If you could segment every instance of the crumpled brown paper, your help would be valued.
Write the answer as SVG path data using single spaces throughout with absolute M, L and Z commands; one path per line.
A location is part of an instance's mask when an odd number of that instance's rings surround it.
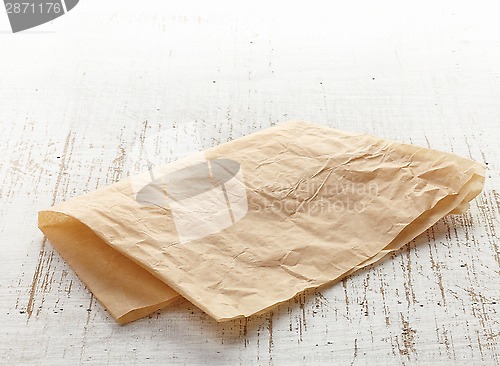
M 304 122 L 289 122 L 215 147 L 192 159 L 184 159 L 69 200 L 39 213 L 39 227 L 99 300 L 119 322 L 124 323 L 140 318 L 174 301 L 180 294 L 219 322 L 263 312 L 305 290 L 332 282 L 377 260 L 407 243 L 447 214 L 465 212 L 468 202 L 480 193 L 484 183 L 485 168 L 482 164 L 448 153 L 390 141 L 363 134 L 348 133 Z

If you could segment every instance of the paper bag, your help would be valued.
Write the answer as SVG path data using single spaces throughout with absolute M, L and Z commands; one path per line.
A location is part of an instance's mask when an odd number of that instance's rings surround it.
M 119 322 L 124 323 L 143 317 L 182 296 L 218 321 L 224 321 L 263 312 L 305 290 L 333 282 L 399 248 L 448 214 L 464 212 L 473 198 L 481 192 L 486 168 L 481 164 L 452 154 L 386 140 L 363 134 L 348 133 L 304 122 L 289 122 L 209 149 L 198 155 L 155 168 L 143 174 L 71 199 L 39 213 L 39 227 L 99 300 Z

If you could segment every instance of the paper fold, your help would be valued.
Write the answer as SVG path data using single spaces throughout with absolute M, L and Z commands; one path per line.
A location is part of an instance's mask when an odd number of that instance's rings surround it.
M 391 251 L 396 250 L 423 232 L 447 214 L 465 212 L 470 201 L 480 193 L 484 183 L 485 166 L 471 160 L 435 150 L 384 140 L 368 135 L 348 133 L 304 122 L 289 122 L 210 149 L 203 153 L 208 166 L 191 164 L 189 159 L 165 166 L 166 175 L 153 185 L 151 198 L 137 200 L 137 182 L 148 183 L 144 176 L 131 178 L 69 200 L 39 213 L 39 227 L 114 318 L 123 323 L 137 319 L 171 303 L 181 295 L 220 322 L 263 312 L 305 290 L 334 282 L 358 269 L 375 262 Z M 182 173 L 183 186 L 174 186 L 179 179 L 178 170 Z

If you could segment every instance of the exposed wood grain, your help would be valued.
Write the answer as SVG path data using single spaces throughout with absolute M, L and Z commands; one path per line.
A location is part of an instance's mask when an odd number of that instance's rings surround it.
M 272 9 L 230 14 L 220 8 L 168 9 L 153 1 L 150 9 L 139 9 L 132 3 L 115 10 L 90 0 L 78 5 L 70 14 L 43 29 L 54 33 L 0 34 L 2 53 L 0 87 L 0 228 L 3 267 L 0 276 L 1 363 L 12 364 L 228 364 L 325 364 L 442 365 L 499 364 L 500 184 L 500 32 L 494 15 L 457 4 L 419 4 L 419 8 L 405 9 L 396 3 L 368 5 L 361 11 L 354 3 L 335 10 L 291 8 L 287 14 Z M 134 171 L 133 164 L 151 143 L 158 156 L 168 160 L 172 155 L 171 139 L 157 133 L 169 129 L 180 129 L 186 123 L 197 123 L 203 147 L 213 146 L 292 118 L 306 119 L 345 130 L 366 132 L 386 138 L 450 151 L 488 164 L 486 189 L 466 214 L 446 217 L 401 250 L 332 286 L 302 294 L 267 314 L 219 324 L 185 300 L 148 317 L 123 327 L 116 325 L 36 227 L 36 212 L 58 202 L 119 180 Z

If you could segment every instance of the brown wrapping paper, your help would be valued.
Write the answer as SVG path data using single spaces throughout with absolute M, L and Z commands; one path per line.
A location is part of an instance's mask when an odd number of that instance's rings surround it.
M 304 122 L 288 122 L 207 150 L 198 155 L 159 167 L 146 173 L 71 199 L 39 213 L 39 227 L 99 300 L 119 322 L 124 323 L 135 320 L 169 304 L 181 295 L 219 322 L 263 312 L 305 290 L 333 282 L 354 271 L 376 261 L 407 243 L 447 214 L 464 212 L 473 198 L 481 192 L 486 168 L 481 164 L 452 154 L 386 140 L 363 134 L 348 133 Z

